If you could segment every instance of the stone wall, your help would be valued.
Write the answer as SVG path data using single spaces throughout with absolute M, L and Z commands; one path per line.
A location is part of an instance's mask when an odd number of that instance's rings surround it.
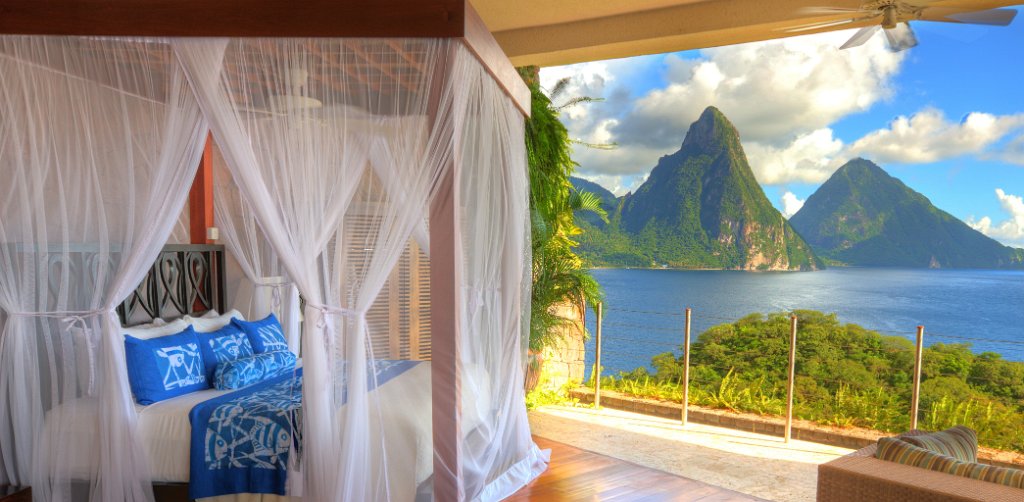
M 558 342 L 554 346 L 545 348 L 544 353 L 544 363 L 540 385 L 549 390 L 559 390 L 569 381 L 579 382 L 583 380 L 585 365 L 585 350 L 584 346 L 585 332 L 583 325 L 583 312 L 578 308 L 568 305 L 556 306 L 557 315 L 573 319 L 577 321 L 555 329 L 559 332 Z

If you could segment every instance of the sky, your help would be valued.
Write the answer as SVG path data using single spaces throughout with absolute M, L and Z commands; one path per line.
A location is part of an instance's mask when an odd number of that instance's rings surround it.
M 718 107 L 737 127 L 751 167 L 770 201 L 788 218 L 840 166 L 856 156 L 871 160 L 940 207 L 1005 245 L 1024 246 L 1024 19 L 1024 12 L 1008 28 L 922 22 L 912 23 L 920 45 L 898 53 L 889 52 L 880 33 L 862 47 L 838 50 L 854 31 L 848 30 L 717 48 L 586 63 L 541 69 L 541 84 L 549 89 L 561 78 L 570 78 L 566 91 L 554 99 L 556 105 L 578 95 L 603 99 L 598 102 L 575 105 L 562 110 L 562 119 L 573 138 L 585 143 L 616 143 L 612 151 L 575 145 L 573 157 L 580 165 L 576 173 L 621 195 L 640 186 L 661 156 L 677 152 L 689 126 L 709 104 Z

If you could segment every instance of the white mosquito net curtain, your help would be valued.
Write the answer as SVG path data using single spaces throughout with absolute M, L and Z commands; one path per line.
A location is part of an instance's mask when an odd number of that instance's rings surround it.
M 68 500 L 75 479 L 79 497 L 95 500 L 144 500 L 151 497 L 146 456 L 137 438 L 133 405 L 115 307 L 137 287 L 166 241 L 180 213 L 195 174 L 207 127 L 193 93 L 168 44 L 150 41 L 0 36 L 0 223 L 0 305 L 4 318 L 0 350 L 0 483 L 32 486 L 35 499 Z
M 302 355 L 289 383 L 301 392 L 301 408 L 288 414 L 292 453 L 287 460 L 287 495 L 310 500 L 410 500 L 430 493 L 434 470 L 457 475 L 457 498 L 495 500 L 510 494 L 544 470 L 547 460 L 530 439 L 522 393 L 529 299 L 527 180 L 522 115 L 462 42 L 439 39 L 176 39 L 171 41 L 26 37 L 3 37 L 0 80 L 0 171 L 12 182 L 0 203 L 0 306 L 4 325 L 0 377 L 0 482 L 31 485 L 40 500 L 150 500 L 154 450 L 136 438 L 138 414 L 126 372 L 121 332 L 109 312 L 135 287 L 170 233 L 184 203 L 208 126 L 224 156 L 216 181 L 217 219 L 228 245 L 250 280 L 274 293 L 254 310 L 259 316 L 272 310 L 303 325 L 289 329 L 289 348 Z M 442 347 L 451 347 L 462 386 L 431 385 L 432 335 L 430 331 L 430 238 L 453 239 L 455 335 Z M 442 422 L 459 423 L 458 434 L 433 445 L 432 402 L 454 403 Z M 440 197 L 451 197 L 456 211 L 445 232 L 432 232 L 428 214 Z M 456 449 L 458 464 L 435 463 L 435 449 Z

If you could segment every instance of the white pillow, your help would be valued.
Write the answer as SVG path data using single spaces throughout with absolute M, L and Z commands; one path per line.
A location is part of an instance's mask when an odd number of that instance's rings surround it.
M 219 330 L 231 322 L 232 317 L 241 320 L 246 320 L 238 310 L 232 310 L 224 314 L 218 316 L 214 310 L 212 318 L 206 316 L 210 314 L 209 312 L 201 317 L 195 317 L 185 316 L 183 319 L 194 328 L 196 332 L 203 333 L 207 333 Z
M 99 370 L 95 365 L 100 357 L 101 339 L 99 334 L 95 334 L 91 337 L 87 337 L 85 332 L 78 326 L 68 329 L 72 339 L 79 390 L 81 394 L 90 394 L 96 389 L 90 389 L 90 379 L 94 382 Z M 151 323 L 121 329 L 122 336 L 126 334 L 142 339 L 149 339 L 180 332 L 187 328 L 188 324 L 180 319 L 174 321 L 170 323 L 158 318 Z M 119 339 L 116 345 L 123 355 L 124 349 L 123 337 Z
M 188 327 L 188 323 L 183 319 L 176 319 L 176 320 L 159 324 L 156 323 L 134 326 L 126 328 L 122 328 L 122 334 L 129 335 L 139 339 L 150 339 L 178 333 L 184 330 Z M 123 350 L 123 342 L 121 346 Z

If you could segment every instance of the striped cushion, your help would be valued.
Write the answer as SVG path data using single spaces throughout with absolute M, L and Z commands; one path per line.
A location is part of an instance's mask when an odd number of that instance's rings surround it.
M 890 461 L 938 471 L 946 472 L 957 460 L 948 456 L 942 455 L 908 443 L 904 439 L 894 438 L 879 438 L 876 457 L 882 460 Z
M 942 455 L 948 456 L 963 462 L 977 462 L 978 442 L 976 432 L 967 427 L 959 425 L 946 430 L 922 435 L 908 436 L 901 438 L 906 442 Z
M 957 462 L 949 472 L 949 473 L 1017 488 L 1024 489 L 1024 470 L 1002 467 L 986 464 L 975 463 Z
M 918 447 L 898 438 L 879 438 L 876 457 L 880 459 L 947 473 L 1024 489 L 1024 470 L 1006 468 L 984 464 L 965 462 Z

